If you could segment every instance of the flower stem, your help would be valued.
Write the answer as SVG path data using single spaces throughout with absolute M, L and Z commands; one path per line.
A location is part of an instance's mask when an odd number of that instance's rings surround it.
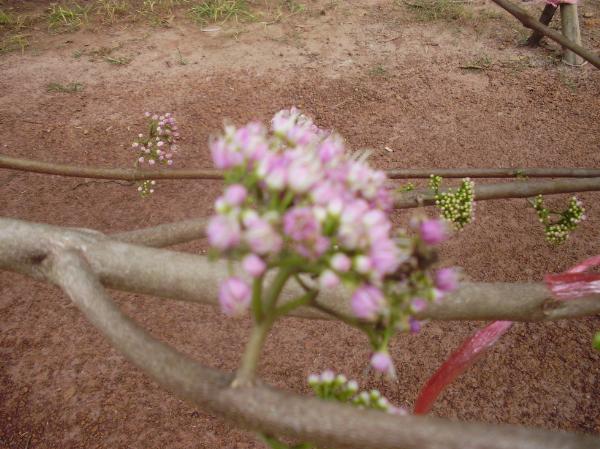
M 252 385 L 255 379 L 255 376 L 263 345 L 274 321 L 271 317 L 265 317 L 262 321 L 254 326 L 248 342 L 245 349 L 240 367 L 232 384 L 232 387 L 242 387 Z
M 283 267 L 279 270 L 272 284 L 266 293 L 264 302 L 258 300 L 259 298 L 253 298 L 253 302 L 253 309 L 257 310 L 259 306 L 254 301 L 260 302 L 262 311 L 260 317 L 256 316 L 255 324 L 253 328 L 248 342 L 243 355 L 241 363 L 231 387 L 240 387 L 252 385 L 254 381 L 263 345 L 272 326 L 278 316 L 276 307 L 277 301 L 287 281 L 294 273 L 294 269 Z

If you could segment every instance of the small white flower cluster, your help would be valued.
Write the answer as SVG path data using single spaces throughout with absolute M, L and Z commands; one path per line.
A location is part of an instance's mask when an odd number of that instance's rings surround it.
M 533 202 L 533 206 L 537 213 L 540 223 L 544 224 L 546 240 L 553 245 L 558 245 L 562 244 L 568 239 L 571 232 L 574 231 L 579 223 L 586 218 L 582 202 L 575 197 L 572 197 L 566 210 L 560 213 L 551 211 L 543 205 L 543 195 L 538 195 Z M 558 221 L 550 222 L 550 215 L 559 215 Z
M 374 389 L 368 392 L 366 391 L 358 392 L 358 385 L 356 381 L 347 379 L 343 374 L 336 375 L 331 371 L 327 370 L 320 374 L 311 374 L 308 378 L 308 383 L 319 398 L 326 400 L 335 400 L 339 402 L 349 403 L 358 407 L 378 410 L 396 414 L 407 414 L 406 409 L 396 407 L 389 402 L 378 390 Z
M 435 204 L 439 209 L 442 217 L 453 224 L 456 230 L 461 230 L 466 225 L 470 223 L 474 220 L 473 216 L 475 203 L 474 186 L 474 182 L 465 177 L 456 192 L 449 188 L 446 192 L 440 192 L 442 177 L 431 174 L 430 187 L 435 191 Z

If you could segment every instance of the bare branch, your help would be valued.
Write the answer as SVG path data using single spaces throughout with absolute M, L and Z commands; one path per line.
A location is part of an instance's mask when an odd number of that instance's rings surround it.
M 249 429 L 311 442 L 324 446 L 352 449 L 437 449 L 443 447 L 449 449 L 512 449 L 516 447 L 527 449 L 589 448 L 600 444 L 600 439 L 591 436 L 530 429 L 515 426 L 472 423 L 458 423 L 439 418 L 410 416 L 399 417 L 375 411 L 363 411 L 350 406 L 297 396 L 260 385 L 233 389 L 229 387 L 230 375 L 200 365 L 167 345 L 155 339 L 122 313 L 103 289 L 91 268 L 78 252 L 59 250 L 48 257 L 49 277 L 62 288 L 95 326 L 130 360 L 168 390 L 206 410 L 221 416 L 236 424 Z
M 34 160 L 15 158 L 0 154 L 0 168 L 71 177 L 110 179 L 136 181 L 148 179 L 163 180 L 190 179 L 223 179 L 222 172 L 208 169 L 170 169 L 144 170 L 112 168 L 85 167 L 63 164 L 50 163 Z M 408 179 L 429 178 L 431 174 L 449 178 L 510 178 L 522 176 L 531 177 L 566 178 L 600 177 L 600 170 L 592 168 L 458 168 L 452 169 L 439 168 L 435 169 L 392 169 L 385 172 L 390 179 Z
M 205 232 L 207 221 L 204 217 L 171 223 L 163 224 L 154 227 L 144 228 L 143 229 L 112 234 L 111 238 L 128 243 L 153 247 L 165 247 L 187 242 L 205 237 Z
M 566 48 L 572 51 L 586 60 L 596 67 L 600 69 L 600 57 L 592 52 L 564 37 L 561 33 L 554 30 L 543 24 L 530 15 L 523 9 L 507 0 L 491 0 L 495 3 L 515 17 L 526 27 L 542 34 L 557 42 Z
M 590 191 L 600 191 L 600 179 L 594 178 L 583 178 L 581 179 L 545 181 L 519 181 L 504 183 L 483 185 L 479 184 L 475 184 L 475 201 L 499 199 L 520 198 L 532 197 L 541 194 L 553 194 L 570 193 Z M 417 207 L 425 205 L 431 205 L 435 203 L 435 194 L 430 190 L 418 190 L 407 192 L 397 193 L 395 197 L 395 207 L 400 209 Z
M 223 179 L 222 173 L 216 170 L 208 169 L 165 169 L 149 170 L 110 168 L 84 167 L 71 165 L 50 163 L 33 160 L 15 158 L 0 154 L 0 168 L 4 168 L 44 174 L 49 174 L 70 177 L 124 180 L 129 181 L 140 181 L 150 179 L 154 180 L 169 179 Z
M 434 169 L 393 169 L 385 171 L 389 179 L 408 179 L 429 178 L 432 174 L 448 178 L 513 178 L 518 177 L 541 178 L 591 178 L 600 176 L 600 170 L 589 168 L 446 168 L 438 168 Z
M 10 219 L 0 219 L 0 269 L 15 271 L 40 279 L 45 278 L 38 273 L 40 264 L 54 247 L 69 248 L 82 251 L 104 285 L 119 290 L 199 303 L 216 304 L 219 283 L 228 277 L 227 263 L 223 261 L 212 263 L 206 258 L 198 255 L 132 245 L 112 240 L 101 234 Z M 459 291 L 450 295 L 441 304 L 434 304 L 416 316 L 421 319 L 447 320 L 488 320 L 543 321 L 581 317 L 600 314 L 600 294 L 571 301 L 555 301 L 542 283 L 464 283 Z M 322 292 L 318 301 L 336 312 L 351 315 L 348 298 L 350 293 L 341 289 Z M 313 319 L 327 319 L 328 315 L 308 306 L 293 311 L 291 315 Z M 291 301 L 303 294 L 304 290 L 295 283 L 288 283 L 283 293 L 282 304 Z

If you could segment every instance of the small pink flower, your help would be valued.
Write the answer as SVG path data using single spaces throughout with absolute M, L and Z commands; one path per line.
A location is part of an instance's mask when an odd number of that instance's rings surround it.
M 444 221 L 439 219 L 428 219 L 421 222 L 419 226 L 419 231 L 422 239 L 426 244 L 431 245 L 436 245 L 446 240 L 448 236 L 448 232 L 447 227 Z
M 216 168 L 221 169 L 228 169 L 242 164 L 244 159 L 242 154 L 237 152 L 229 147 L 223 139 L 218 139 L 210 143 L 210 151 Z
M 172 165 L 173 165 L 173 160 L 168 160 L 167 163 L 169 166 Z
M 258 277 L 262 275 L 265 271 L 267 266 L 265 262 L 261 258 L 255 254 L 250 253 L 242 261 L 242 267 L 250 276 L 254 277 Z
M 269 222 L 261 218 L 256 218 L 247 229 L 245 233 L 245 239 L 252 251 L 260 255 L 264 255 L 278 252 L 281 248 L 283 244 L 283 240 Z
M 420 312 L 425 310 L 427 306 L 427 302 L 423 299 L 418 297 L 417 298 L 413 298 L 411 302 L 411 307 L 412 311 L 416 312 Z
M 299 243 L 301 241 L 315 240 L 320 231 L 320 226 L 313 212 L 313 210 L 307 207 L 296 207 L 287 212 L 284 217 L 284 233 Z
M 251 299 L 251 288 L 246 282 L 239 278 L 235 277 L 231 277 L 222 284 L 219 291 L 219 301 L 222 312 L 230 316 L 237 316 L 243 313 L 249 306 Z
M 138 160 L 139 163 L 144 163 L 144 157 L 140 157 Z
M 330 262 L 331 267 L 335 270 L 341 272 L 347 272 L 351 267 L 352 263 L 349 257 L 342 253 L 338 253 L 333 255 Z
M 413 317 L 409 317 L 409 330 L 411 334 L 415 334 L 419 332 L 421 329 L 421 322 Z
M 148 163 L 150 164 L 148 165 L 153 165 L 155 164 L 155 160 L 153 159 L 149 159 Z
M 382 351 L 378 351 L 373 354 L 370 361 L 372 367 L 378 372 L 386 374 L 390 374 L 394 372 L 394 367 L 393 362 L 388 352 Z
M 238 206 L 242 204 L 246 198 L 247 194 L 247 190 L 243 185 L 239 184 L 235 184 L 230 186 L 226 189 L 224 194 L 224 198 L 227 203 L 232 206 Z
M 325 270 L 321 275 L 319 279 L 319 283 L 322 289 L 330 288 L 334 288 L 338 286 L 340 282 L 339 278 L 333 271 L 329 270 Z
M 457 274 L 455 270 L 451 268 L 444 268 L 437 270 L 435 276 L 435 286 L 439 291 L 444 293 L 451 292 L 457 289 L 458 285 L 458 278 Z
M 229 217 L 221 215 L 217 215 L 210 218 L 207 228 L 207 234 L 210 245 L 218 249 L 223 250 L 229 249 L 235 246 L 240 242 L 241 232 L 238 221 Z
M 352 296 L 351 301 L 351 307 L 353 312 L 356 317 L 368 320 L 375 320 L 382 311 L 385 304 L 385 300 L 381 291 L 376 287 L 368 285 L 364 285 L 356 290 Z

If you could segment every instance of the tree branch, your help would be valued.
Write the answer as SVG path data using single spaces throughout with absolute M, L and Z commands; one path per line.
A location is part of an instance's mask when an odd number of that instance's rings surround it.
M 0 154 L 0 168 L 71 177 L 110 179 L 137 181 L 146 179 L 165 180 L 188 179 L 223 179 L 222 172 L 208 169 L 172 169 L 144 170 L 113 168 L 83 167 L 71 165 L 50 163 L 34 160 L 15 158 Z M 600 177 L 600 170 L 592 168 L 461 168 L 452 169 L 439 168 L 435 169 L 392 169 L 385 172 L 390 179 L 410 179 L 429 178 L 431 174 L 449 178 L 509 178 L 522 176 L 533 177 L 570 177 Z
M 18 272 L 42 280 L 46 279 L 38 270 L 43 260 L 57 247 L 74 249 L 82 252 L 103 284 L 114 289 L 185 301 L 217 305 L 218 284 L 228 277 L 227 262 L 209 262 L 208 258 L 192 254 L 132 245 L 112 240 L 99 233 L 26 222 L 12 219 L 0 218 L 0 269 Z M 600 294 L 569 301 L 554 300 L 543 283 L 464 283 L 458 291 L 450 295 L 441 304 L 432 304 L 423 312 L 417 314 L 418 319 L 449 320 L 487 320 L 542 321 L 582 317 L 600 314 Z M 348 300 L 350 293 L 340 288 L 319 293 L 319 303 L 336 312 L 351 316 Z M 282 294 L 281 304 L 292 301 L 305 293 L 297 283 L 288 283 Z M 328 315 L 310 307 L 301 307 L 290 313 L 295 316 L 314 319 L 327 319 Z M 265 284 L 272 282 L 272 277 Z
M 48 277 L 60 286 L 96 327 L 109 338 L 113 345 L 157 382 L 180 397 L 245 428 L 274 435 L 284 436 L 325 446 L 352 449 L 436 449 L 442 447 L 449 449 L 502 449 L 513 448 L 530 449 L 587 448 L 597 446 L 600 440 L 592 436 L 530 429 L 511 425 L 493 425 L 474 423 L 457 423 L 440 418 L 409 416 L 399 417 L 375 411 L 363 411 L 350 406 L 284 393 L 262 385 L 234 389 L 228 388 L 229 375 L 201 365 L 154 338 L 122 313 L 103 289 L 91 267 L 78 252 L 57 248 L 44 263 Z
M 570 193 L 590 191 L 600 191 L 600 179 L 594 178 L 583 178 L 579 179 L 544 181 L 518 181 L 505 183 L 491 184 L 475 184 L 475 201 L 499 199 L 520 198 L 532 197 L 541 194 L 553 194 Z M 435 194 L 429 189 L 425 190 L 418 190 L 407 192 L 403 192 L 395 194 L 395 207 L 399 209 L 410 208 L 435 204 Z M 442 189 L 443 192 L 449 189 Z
M 158 226 L 123 232 L 112 234 L 111 238 L 124 242 L 132 244 L 161 248 L 204 238 L 207 223 L 207 219 L 203 218 L 195 218 L 182 221 L 158 225 Z
M 526 27 L 542 34 L 557 42 L 568 49 L 572 51 L 586 60 L 596 67 L 600 69 L 600 57 L 594 53 L 575 43 L 566 38 L 560 33 L 543 24 L 530 15 L 523 9 L 507 0 L 491 0 L 495 3 L 515 17 Z

